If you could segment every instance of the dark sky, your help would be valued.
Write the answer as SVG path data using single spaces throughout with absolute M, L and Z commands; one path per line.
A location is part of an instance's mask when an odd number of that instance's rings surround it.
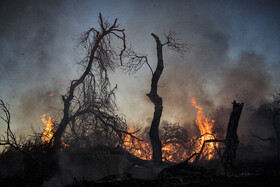
M 230 102 L 234 99 L 245 102 L 249 105 L 255 105 L 265 98 L 269 97 L 279 87 L 280 53 L 280 3 L 276 1 L 161 1 L 51 1 L 0 1 L 0 98 L 9 103 L 13 116 L 15 127 L 19 129 L 28 129 L 31 125 L 37 128 L 40 124 L 40 116 L 44 113 L 55 116 L 57 109 L 61 109 L 60 96 L 65 93 L 70 80 L 76 78 L 80 68 L 76 63 L 82 58 L 81 50 L 77 47 L 76 42 L 80 34 L 91 27 L 97 27 L 97 17 L 99 12 L 111 20 L 117 17 L 121 26 L 126 29 L 128 40 L 139 53 L 148 55 L 151 65 L 155 68 L 155 43 L 150 35 L 151 31 L 157 34 L 163 39 L 164 33 L 175 32 L 182 42 L 189 44 L 191 50 L 183 56 L 164 49 L 165 67 L 161 81 L 159 93 L 164 97 L 164 108 L 163 119 L 183 122 L 193 120 L 195 111 L 189 101 L 194 95 L 208 113 L 222 106 L 231 107 Z M 143 67 L 140 71 L 131 76 L 122 74 L 118 71 L 112 75 L 113 84 L 118 84 L 118 89 L 117 97 L 121 112 L 125 114 L 129 122 L 145 125 L 152 116 L 153 106 L 147 99 L 145 94 L 149 91 L 151 73 L 147 67 Z M 50 92 L 54 93 L 53 97 L 48 96 Z

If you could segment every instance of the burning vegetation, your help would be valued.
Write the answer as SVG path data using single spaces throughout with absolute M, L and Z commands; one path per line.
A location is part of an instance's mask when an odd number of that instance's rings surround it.
M 237 152 L 239 144 L 239 139 L 237 133 L 238 126 L 244 103 L 233 102 L 226 133 L 223 139 L 217 139 L 217 135 L 214 130 L 216 120 L 208 118 L 194 96 L 190 101 L 197 113 L 194 117 L 196 126 L 200 133 L 190 138 L 189 126 L 162 121 L 163 100 L 158 93 L 158 83 L 164 68 L 163 49 L 167 48 L 180 54 L 187 52 L 188 45 L 179 43 L 174 34 L 170 33 L 165 36 L 164 43 L 155 33 L 151 34 L 156 44 L 157 62 L 155 70 L 149 63 L 147 56 L 140 55 L 127 45 L 125 30 L 120 28 L 116 18 L 112 24 L 99 14 L 99 29 L 91 28 L 82 35 L 79 43 L 85 50 L 86 57 L 81 61 L 83 71 L 79 78 L 72 81 L 66 94 L 62 95 L 63 108 L 55 126 L 51 116 L 47 119 L 45 113 L 40 119 L 45 125 L 43 133 L 35 133 L 32 138 L 24 141 L 17 139 L 10 126 L 11 118 L 8 105 L 1 100 L 0 106 L 4 115 L 2 119 L 6 126 L 6 134 L 1 137 L 0 144 L 3 148 L 0 162 L 10 162 L 9 156 L 22 158 L 17 162 L 22 167 L 16 172 L 31 176 L 40 173 L 41 175 L 25 181 L 24 185 L 28 185 L 33 180 L 37 181 L 36 185 L 54 186 L 54 182 L 64 185 L 83 186 L 84 171 L 89 169 L 88 178 L 93 180 L 89 185 L 102 184 L 107 185 L 117 181 L 129 181 L 129 186 L 134 185 L 129 178 L 138 170 L 147 169 L 155 180 L 147 185 L 169 185 L 175 179 L 184 185 L 183 179 L 190 181 L 195 179 L 198 181 L 206 175 L 209 185 L 218 172 L 226 178 L 241 175 L 238 166 Z M 120 67 L 128 73 L 133 73 L 139 70 L 143 65 L 147 65 L 151 71 L 151 83 L 150 92 L 146 94 L 155 107 L 151 124 L 142 131 L 136 128 L 129 127 L 124 116 L 119 114 L 115 99 L 115 94 L 117 87 L 111 87 L 109 76 L 115 69 Z M 214 160 L 219 162 L 214 171 L 204 168 L 204 163 L 209 163 Z M 273 114 L 273 125 L 277 128 L 278 113 Z M 68 176 L 68 180 L 64 181 L 64 175 Z M 274 107 L 273 111 L 278 111 L 278 107 Z M 139 184 L 148 184 L 140 180 Z M 280 150 L 278 144 L 278 160 Z M 113 44 L 120 44 L 116 48 Z M 96 180 L 106 176 L 103 180 Z M 279 131 L 277 138 L 279 144 Z M 54 96 L 51 92 L 48 96 Z
M 211 140 L 215 139 L 215 135 L 213 132 L 213 128 L 215 121 L 211 119 L 206 117 L 203 111 L 203 108 L 197 104 L 194 96 L 191 100 L 191 104 L 197 109 L 197 115 L 195 123 L 199 129 L 200 133 L 199 135 L 194 137 L 188 138 L 188 131 L 182 126 L 178 124 L 169 124 L 166 122 L 162 124 L 162 128 L 160 130 L 160 135 L 162 142 L 162 162 L 166 161 L 172 163 L 177 163 L 181 162 L 185 160 L 193 154 L 197 153 L 202 149 L 203 143 L 207 140 Z M 136 139 L 129 135 L 124 134 L 123 142 L 121 146 L 129 152 L 135 156 L 144 160 L 152 160 L 152 148 L 150 143 L 144 135 L 140 135 L 141 140 Z M 217 151 L 219 147 L 219 143 L 215 142 L 211 142 L 207 144 L 203 150 L 201 157 L 207 160 L 210 160 L 217 157 Z M 132 133 L 138 130 L 135 128 L 129 128 L 128 132 Z M 191 162 L 195 161 L 192 158 Z
M 43 134 L 41 138 L 43 144 L 45 145 L 49 144 L 50 140 L 51 141 L 53 136 L 55 132 L 54 127 L 54 125 L 50 116 L 47 121 L 46 118 L 46 114 L 43 114 L 43 116 L 41 116 L 41 120 L 44 124 L 45 125 Z
M 199 127 L 200 132 L 200 136 L 199 141 L 201 145 L 201 147 L 195 150 L 195 152 L 199 152 L 203 144 L 206 140 L 211 140 L 215 139 L 215 135 L 213 132 L 213 127 L 215 122 L 216 121 L 209 118 L 207 118 L 203 112 L 203 108 L 197 104 L 197 103 L 194 97 L 191 100 L 192 105 L 197 109 L 197 117 L 195 121 L 197 126 Z M 207 144 L 203 152 L 203 154 L 207 160 L 209 160 L 215 157 L 215 150 L 219 149 L 218 148 L 218 143 L 210 142 L 211 143 Z

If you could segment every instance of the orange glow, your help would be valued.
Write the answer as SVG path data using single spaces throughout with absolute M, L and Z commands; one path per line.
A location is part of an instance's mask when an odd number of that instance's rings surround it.
M 197 104 L 194 96 L 191 100 L 192 105 L 197 109 L 197 116 L 195 122 L 199 129 L 200 133 L 200 137 L 194 137 L 187 142 L 186 143 L 190 145 L 194 145 L 192 150 L 187 150 L 187 148 L 182 145 L 182 142 L 175 137 L 168 139 L 162 141 L 162 155 L 163 161 L 167 161 L 175 163 L 182 162 L 194 153 L 199 153 L 203 145 L 204 141 L 214 139 L 213 128 L 215 121 L 209 118 L 205 115 L 201 106 Z M 144 140 L 140 141 L 136 139 L 131 137 L 130 135 L 124 134 L 123 137 L 123 143 L 121 146 L 136 157 L 146 160 L 152 160 L 152 147 L 150 143 Z M 218 148 L 218 143 L 211 142 L 206 144 L 201 156 L 207 160 L 214 158 L 215 154 L 215 148 Z M 135 132 L 135 128 L 130 128 L 127 132 L 131 133 Z M 194 159 L 191 159 L 190 162 L 194 161 Z
M 136 139 L 131 137 L 130 135 L 124 134 L 123 142 L 122 147 L 135 156 L 144 160 L 151 160 L 152 158 L 152 147 L 150 143 L 151 142 L 144 141 L 140 141 Z M 176 138 L 172 138 L 174 139 L 168 139 L 162 142 L 162 160 L 165 161 L 173 162 L 175 163 L 183 161 L 187 158 L 187 150 L 182 147 L 178 142 Z M 135 128 L 130 128 L 127 132 L 131 133 L 135 132 Z
M 49 93 L 50 98 L 51 97 L 54 96 L 54 93 Z
M 195 97 L 194 96 L 191 100 L 192 105 L 197 109 L 197 114 L 196 123 L 199 128 L 201 136 L 201 138 L 199 138 L 201 146 L 197 147 L 197 151 L 196 149 L 195 152 L 199 152 L 205 140 L 209 140 L 214 139 L 213 135 L 213 131 L 212 129 L 215 122 L 215 121 L 209 118 L 207 118 L 203 112 L 203 108 L 199 105 L 197 103 L 195 99 Z M 213 142 L 209 142 L 211 143 L 207 143 L 204 148 L 203 154 L 208 161 L 214 157 L 215 147 L 216 146 L 218 146 L 218 144 Z
M 189 140 L 189 145 L 195 145 L 193 150 L 188 150 L 184 147 L 182 145 L 179 140 L 175 137 L 171 139 L 163 140 L 162 143 L 162 155 L 163 161 L 167 161 L 175 163 L 182 162 L 194 153 L 199 153 L 205 140 L 209 140 L 214 139 L 213 128 L 215 121 L 205 116 L 203 109 L 200 105 L 198 105 L 194 96 L 191 100 L 192 105 L 197 109 L 197 116 L 195 121 L 197 126 L 199 127 L 200 133 L 200 137 L 195 137 Z M 147 160 L 152 160 L 152 148 L 150 142 L 144 141 L 140 141 L 136 139 L 131 137 L 130 135 L 124 134 L 122 147 L 135 156 L 142 159 Z M 214 158 L 215 152 L 215 148 L 218 148 L 218 143 L 211 142 L 206 144 L 201 156 L 205 159 L 209 160 Z M 127 132 L 131 133 L 135 132 L 135 128 L 130 128 Z M 190 162 L 194 161 L 193 158 Z
M 54 135 L 55 132 L 54 127 L 53 121 L 51 117 L 48 118 L 48 120 L 46 120 L 46 114 L 44 114 L 41 116 L 41 120 L 45 125 L 43 134 L 41 138 L 43 144 L 45 145 L 49 144 L 49 143 Z M 64 142 L 64 138 L 62 136 L 61 138 L 61 148 L 62 146 L 61 150 L 63 150 L 68 147 L 70 146 Z
M 41 116 L 41 120 L 45 125 L 43 134 L 41 138 L 43 144 L 48 144 L 52 138 L 55 132 L 54 128 L 53 127 L 54 125 L 50 116 L 47 121 L 46 118 L 46 114 L 43 114 L 43 116 Z
M 130 135 L 124 134 L 123 142 L 122 147 L 135 156 L 142 159 L 147 160 L 151 160 L 152 158 L 152 149 L 150 143 L 142 141 L 140 141 L 136 139 L 131 137 Z M 127 131 L 130 133 L 136 132 L 135 131 L 135 129 L 131 128 Z
M 173 139 L 167 139 L 167 140 L 162 142 L 162 155 L 163 161 L 167 161 L 175 163 L 181 162 L 185 160 L 189 155 L 188 156 L 187 151 L 184 147 L 183 148 L 181 144 L 177 143 L 178 142 L 176 138 L 171 138 Z

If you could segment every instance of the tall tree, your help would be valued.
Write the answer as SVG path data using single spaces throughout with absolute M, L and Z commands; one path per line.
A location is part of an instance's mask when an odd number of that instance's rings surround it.
M 71 131 L 75 132 L 75 127 L 73 127 L 78 120 L 91 121 L 95 124 L 104 126 L 108 129 L 106 130 L 115 132 L 121 141 L 122 133 L 127 133 L 127 127 L 124 119 L 121 117 L 115 114 L 114 101 L 114 95 L 116 88 L 111 88 L 108 73 L 114 71 L 118 66 L 130 70 L 142 65 L 138 58 L 130 58 L 131 53 L 135 54 L 126 44 L 126 37 L 124 29 L 119 29 L 116 18 L 112 24 L 103 19 L 101 14 L 99 14 L 99 29 L 91 28 L 81 36 L 80 43 L 86 50 L 86 57 L 79 63 L 84 66 L 84 70 L 82 74 L 78 79 L 71 81 L 71 83 L 67 94 L 62 96 L 63 104 L 64 102 L 63 116 L 53 137 L 49 144 L 49 148 L 53 145 L 52 149 L 56 152 L 61 148 L 61 138 L 67 126 L 72 123 Z M 119 44 L 118 48 L 113 45 Z M 127 64 L 123 62 L 127 60 Z
M 157 92 L 158 88 L 158 82 L 160 78 L 164 68 L 163 55 L 162 48 L 166 45 L 172 50 L 174 50 L 182 54 L 187 51 L 186 50 L 187 48 L 186 44 L 183 44 L 177 43 L 172 32 L 165 36 L 167 41 L 165 43 L 161 43 L 161 42 L 158 36 L 153 33 L 152 32 L 152 37 L 154 38 L 156 42 L 157 58 L 157 64 L 155 72 L 152 71 L 151 89 L 149 93 L 147 95 L 152 103 L 155 105 L 154 110 L 153 119 L 151 125 L 149 134 L 152 146 L 153 153 L 152 154 L 152 158 L 154 162 L 155 165 L 160 165 L 162 161 L 162 144 L 159 137 L 159 127 L 163 109 L 162 99 L 158 94 Z
M 151 88 L 150 93 L 147 94 L 147 95 L 151 101 L 155 105 L 153 118 L 149 133 L 153 151 L 152 156 L 154 163 L 158 165 L 162 162 L 162 149 L 161 151 L 162 146 L 161 142 L 159 138 L 159 130 L 158 130 L 162 113 L 163 109 L 162 102 L 162 98 L 158 95 L 157 90 L 158 86 L 158 82 L 163 70 L 164 66 L 163 62 L 162 49 L 162 45 L 160 39 L 156 35 L 152 33 L 157 45 L 157 56 L 158 60 L 156 70 L 153 74 L 151 84 Z

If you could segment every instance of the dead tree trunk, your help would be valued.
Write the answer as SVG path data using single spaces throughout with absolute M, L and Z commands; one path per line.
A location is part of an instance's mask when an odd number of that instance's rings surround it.
M 152 102 L 154 103 L 155 107 L 153 118 L 149 134 L 152 146 L 153 153 L 152 156 L 153 161 L 155 165 L 157 165 L 161 164 L 162 160 L 162 144 L 159 138 L 159 126 L 162 113 L 163 109 L 162 103 L 162 99 L 157 93 L 158 82 L 163 70 L 164 66 L 163 64 L 162 47 L 161 41 L 159 40 L 158 36 L 152 33 L 151 35 L 153 36 L 156 41 L 157 47 L 157 58 L 158 60 L 156 70 L 153 74 L 151 84 L 151 91 L 147 95 L 151 101 Z
M 225 145 L 226 143 L 226 148 L 224 153 L 223 158 L 224 167 L 226 175 L 234 175 L 238 173 L 237 171 L 236 158 L 236 151 L 238 147 L 239 142 L 238 138 L 237 133 L 238 124 L 242 110 L 244 104 L 242 103 L 236 103 L 236 101 L 234 101 L 233 104 L 233 109 L 231 113 L 228 125 L 226 138 Z
M 199 160 L 202 153 L 207 143 L 216 142 L 225 144 L 226 146 L 223 156 L 219 156 L 221 157 L 224 168 L 226 175 L 234 175 L 238 173 L 237 171 L 236 160 L 236 153 L 238 146 L 239 142 L 237 134 L 238 123 L 241 115 L 242 109 L 244 104 L 242 103 L 237 103 L 234 100 L 233 105 L 233 109 L 229 120 L 226 138 L 226 140 L 221 140 L 215 139 L 205 140 L 199 152 L 193 154 L 188 158 L 184 161 L 166 168 L 162 171 L 160 175 L 173 175 L 179 170 L 192 170 L 192 167 L 196 168 L 190 164 L 189 165 L 189 161 L 195 157 L 194 164 Z

